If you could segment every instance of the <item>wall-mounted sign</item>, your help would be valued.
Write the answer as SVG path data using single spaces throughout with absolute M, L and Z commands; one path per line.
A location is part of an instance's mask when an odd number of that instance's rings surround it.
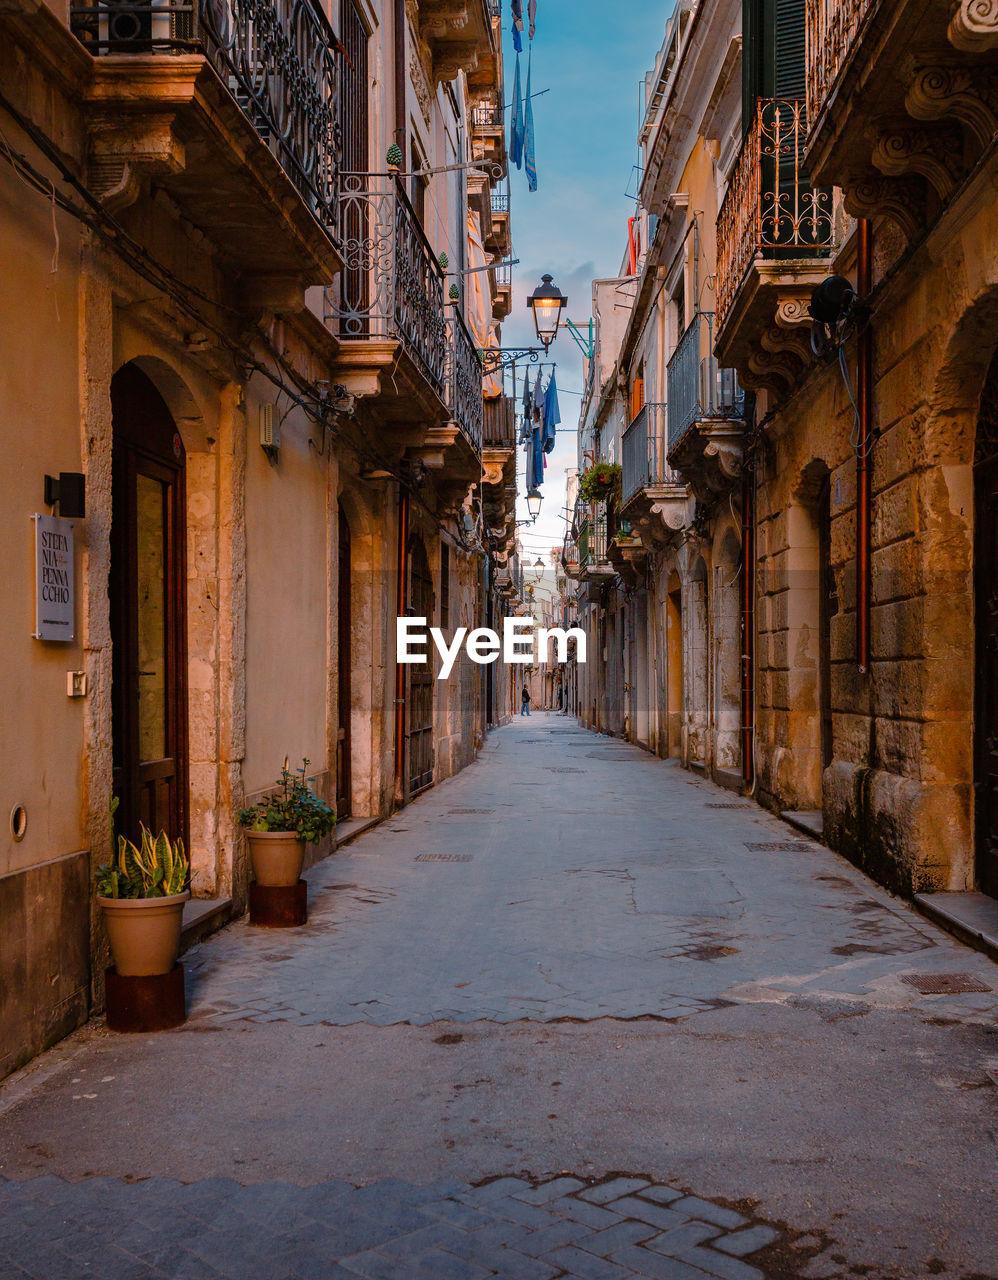
M 34 638 L 53 641 L 72 641 L 75 635 L 74 526 L 71 520 L 36 513 L 32 518 L 35 522 L 35 625 Z

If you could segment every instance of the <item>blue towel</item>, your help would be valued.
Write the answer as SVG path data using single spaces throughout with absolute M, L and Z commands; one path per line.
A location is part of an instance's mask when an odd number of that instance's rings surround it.
M 528 53 L 528 63 L 526 95 L 523 155 L 529 191 L 537 190 L 537 178 L 535 154 L 534 126 L 531 93 L 531 61 Z
M 541 427 L 535 427 L 532 433 L 532 447 L 531 452 L 532 470 L 531 485 L 537 489 L 542 485 L 544 478 L 544 468 L 543 451 L 541 445 Z
M 543 451 L 548 454 L 554 449 L 556 441 L 556 427 L 561 420 L 554 372 L 553 372 L 544 398 L 543 413 L 543 424 L 542 435 Z
M 522 167 L 524 132 L 524 122 L 521 98 L 520 59 L 517 55 L 514 77 L 513 92 L 513 106 L 511 118 L 511 126 L 509 150 L 509 157 L 518 169 Z

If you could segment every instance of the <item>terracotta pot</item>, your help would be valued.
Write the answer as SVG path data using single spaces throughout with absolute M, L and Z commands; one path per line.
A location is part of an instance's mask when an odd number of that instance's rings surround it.
M 152 976 L 170 973 L 176 963 L 180 941 L 183 907 L 190 896 L 189 890 L 179 894 L 156 898 L 124 899 L 98 898 L 104 917 L 116 969 L 120 976 Z
M 300 877 L 305 853 L 305 842 L 297 837 L 296 832 L 269 832 L 247 831 L 254 877 L 258 884 L 264 887 L 284 887 L 296 885 Z

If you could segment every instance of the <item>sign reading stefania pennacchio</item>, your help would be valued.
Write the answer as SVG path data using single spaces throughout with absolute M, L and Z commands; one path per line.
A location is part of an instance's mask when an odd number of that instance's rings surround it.
M 436 679 L 445 679 L 450 675 L 462 645 L 473 662 L 482 665 L 493 663 L 500 659 L 506 664 L 529 664 L 549 661 L 553 641 L 556 663 L 568 662 L 570 640 L 575 642 L 575 660 L 580 663 L 586 663 L 586 634 L 581 628 L 541 628 L 532 617 L 503 617 L 502 635 L 490 628 L 456 628 L 449 644 L 440 628 L 427 626 L 426 617 L 398 617 L 396 629 L 397 664 L 426 664 L 432 660 L 431 641 L 442 662 Z

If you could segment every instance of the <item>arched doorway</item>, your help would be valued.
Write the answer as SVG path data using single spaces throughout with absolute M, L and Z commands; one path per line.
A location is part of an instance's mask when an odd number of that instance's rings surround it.
M 430 661 L 407 665 L 406 782 L 406 800 L 410 799 L 432 784 L 434 760 L 433 725 L 434 678 Z M 410 541 L 407 557 L 409 616 L 427 618 L 427 626 L 432 625 L 434 617 L 434 596 L 432 576 L 424 544 L 421 538 L 417 536 Z
M 336 808 L 339 821 L 349 817 L 351 809 L 351 721 L 352 693 L 351 684 L 352 650 L 351 594 L 352 578 L 350 526 L 341 504 L 338 509 L 338 585 L 337 608 L 337 691 L 338 711 L 336 757 Z
M 998 575 L 994 572 L 998 559 L 998 353 L 989 366 L 980 405 L 974 463 L 975 507 L 975 536 L 974 540 L 976 651 L 975 716 L 974 725 L 975 779 L 976 880 L 981 891 L 998 898 Z
M 699 556 L 693 566 L 689 580 L 689 606 L 686 612 L 688 623 L 688 643 L 686 647 L 689 665 L 687 687 L 691 692 L 687 714 L 687 763 L 707 764 L 708 738 L 709 676 L 707 570 L 703 557 Z
M 113 789 L 119 800 L 116 828 L 134 839 L 142 822 L 155 833 L 164 830 L 189 844 L 187 786 L 185 448 L 169 410 L 150 378 L 130 363 L 116 372 L 111 383 L 113 438 L 111 553 L 109 590 L 112 645 Z

